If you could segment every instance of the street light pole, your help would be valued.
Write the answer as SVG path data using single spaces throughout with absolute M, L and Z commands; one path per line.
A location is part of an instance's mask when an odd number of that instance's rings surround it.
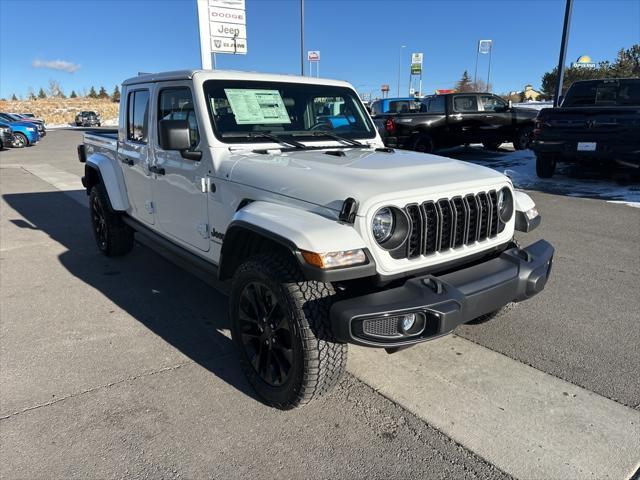
M 300 61 L 301 75 L 304 76 L 304 0 L 300 0 L 300 32 L 301 30 L 300 37 Z
M 566 4 L 565 11 L 563 29 L 557 74 L 557 78 L 553 106 L 556 107 L 560 104 L 560 97 L 562 94 L 562 90 L 564 70 L 564 66 L 566 58 L 566 50 L 570 26 L 570 19 L 572 10 L 573 0 L 566 0 Z
M 403 49 L 407 47 L 405 45 L 401 45 L 399 52 L 398 70 L 397 87 L 397 97 L 400 97 L 400 85 L 401 65 L 402 49 Z

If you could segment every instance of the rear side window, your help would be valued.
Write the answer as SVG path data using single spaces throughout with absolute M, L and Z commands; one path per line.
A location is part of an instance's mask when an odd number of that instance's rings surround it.
M 429 97 L 423 101 L 426 109 L 427 113 L 434 114 L 445 114 L 445 96 L 437 96 Z
M 478 106 L 477 97 L 474 95 L 462 95 L 454 97 L 453 102 L 453 107 L 454 111 L 459 112 L 478 112 Z
M 136 142 L 143 143 L 147 143 L 148 137 L 148 113 L 149 94 L 148 90 L 138 90 L 129 93 L 127 104 L 127 139 Z
M 158 120 L 187 120 L 189 125 L 190 141 L 192 149 L 199 143 L 199 136 L 198 125 L 191 90 L 186 87 L 178 87 L 174 88 L 168 88 L 160 91 Z

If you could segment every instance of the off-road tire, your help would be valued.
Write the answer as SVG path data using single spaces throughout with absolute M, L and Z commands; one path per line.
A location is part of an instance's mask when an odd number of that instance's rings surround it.
M 432 153 L 434 149 L 434 144 L 433 140 L 430 135 L 426 134 L 420 134 L 415 137 L 411 143 L 411 150 L 423 153 Z
M 23 133 L 17 132 L 15 133 L 14 134 L 14 139 L 12 143 L 12 147 L 17 148 L 23 148 L 29 146 L 29 141 Z
M 230 299 L 231 334 L 239 353 L 241 366 L 250 384 L 266 404 L 284 410 L 304 405 L 329 392 L 337 383 L 346 367 L 348 345 L 336 342 L 331 330 L 329 312 L 335 292 L 331 283 L 304 280 L 297 264 L 286 254 L 271 253 L 254 257 L 244 262 L 238 269 L 233 278 Z M 278 386 L 270 385 L 252 364 L 246 346 L 241 337 L 240 302 L 241 294 L 248 285 L 258 281 L 267 287 L 274 295 L 289 323 L 291 344 L 293 352 L 290 370 L 284 382 Z
M 98 249 L 106 256 L 110 257 L 121 256 L 130 252 L 134 245 L 134 233 L 133 229 L 124 223 L 121 214 L 112 210 L 108 198 L 106 191 L 103 185 L 100 183 L 93 186 L 90 192 L 89 199 L 89 204 L 92 228 Z
M 515 150 L 525 150 L 529 148 L 532 140 L 533 131 L 533 127 L 524 127 L 518 131 L 512 143 Z
M 503 142 L 499 141 L 494 141 L 496 142 L 482 142 L 483 147 L 487 150 L 492 151 L 497 151 Z
M 536 153 L 536 173 L 538 177 L 543 178 L 551 178 L 554 174 L 556 169 L 556 165 L 557 161 L 555 155 L 548 153 Z

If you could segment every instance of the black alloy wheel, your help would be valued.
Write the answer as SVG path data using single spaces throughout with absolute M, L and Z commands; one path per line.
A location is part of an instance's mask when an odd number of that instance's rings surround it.
M 272 386 L 280 386 L 286 382 L 290 374 L 293 362 L 293 355 L 292 336 L 288 316 L 269 287 L 261 282 L 255 281 L 246 284 L 240 295 L 238 315 L 241 344 L 250 363 L 263 381 Z

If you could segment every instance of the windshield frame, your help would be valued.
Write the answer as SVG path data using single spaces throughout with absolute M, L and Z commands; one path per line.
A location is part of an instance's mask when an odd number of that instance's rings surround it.
M 228 135 L 235 132 L 221 132 L 218 128 L 214 117 L 209 90 L 211 84 L 217 84 L 225 88 L 270 89 L 280 89 L 290 87 L 299 88 L 304 86 L 326 88 L 336 91 L 326 97 L 342 96 L 348 94 L 362 117 L 364 123 L 369 130 L 368 134 L 351 134 L 347 132 L 338 132 L 337 134 L 348 139 L 357 141 L 366 140 L 375 140 L 378 132 L 361 100 L 355 90 L 347 86 L 331 85 L 312 83 L 289 81 L 255 80 L 242 80 L 230 79 L 226 80 L 210 79 L 203 82 L 202 87 L 210 123 L 214 136 L 218 141 L 227 145 L 240 144 L 271 143 L 278 143 L 271 139 L 254 136 L 233 136 Z M 324 141 L 339 142 L 338 140 L 320 136 L 314 133 L 324 131 L 322 130 L 311 131 L 307 130 L 275 131 L 263 130 L 264 133 L 269 133 L 285 139 L 291 138 L 295 140 L 307 142 L 320 142 Z M 325 130 L 329 133 L 333 133 L 333 130 Z M 237 132 L 243 134 L 252 132 Z M 357 148 L 354 144 L 351 148 Z

